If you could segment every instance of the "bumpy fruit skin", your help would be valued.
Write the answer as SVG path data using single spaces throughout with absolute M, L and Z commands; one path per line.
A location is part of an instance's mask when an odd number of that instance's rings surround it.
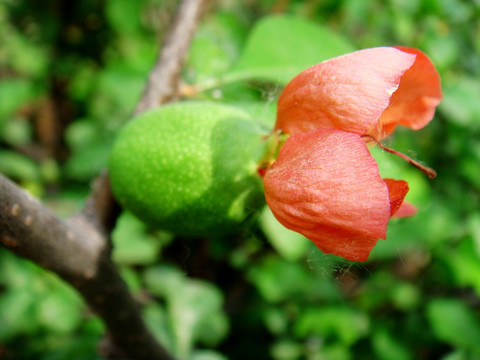
M 142 114 L 124 127 L 118 136 L 110 157 L 109 170 L 113 193 L 121 205 L 146 222 L 160 228 L 180 235 L 195 236 L 221 235 L 238 230 L 238 226 L 264 204 L 264 198 L 261 180 L 257 173 L 257 165 L 263 155 L 265 131 L 245 113 L 235 108 L 206 102 L 191 102 L 164 106 Z

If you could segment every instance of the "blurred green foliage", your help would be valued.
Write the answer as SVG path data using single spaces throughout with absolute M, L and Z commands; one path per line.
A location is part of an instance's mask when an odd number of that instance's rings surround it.
M 145 319 L 162 344 L 184 359 L 273 359 L 277 360 L 420 359 L 471 360 L 480 358 L 480 42 L 480 5 L 478 1 L 456 0 L 340 0 L 262 0 L 219 2 L 208 10 L 195 38 L 183 72 L 184 81 L 199 90 L 193 97 L 241 106 L 266 125 L 274 123 L 276 98 L 288 79 L 307 66 L 357 48 L 399 44 L 423 49 L 432 59 L 441 73 L 445 98 L 430 126 L 417 132 L 399 130 L 389 141 L 398 150 L 409 153 L 436 169 L 440 176 L 432 181 L 390 154 L 373 149 L 383 175 L 406 179 L 412 188 L 407 198 L 420 209 L 415 218 L 390 221 L 388 241 L 380 241 L 367 263 L 356 264 L 322 254 L 308 241 L 280 226 L 266 208 L 254 225 L 232 238 L 181 239 L 148 227 L 127 213 L 122 215 L 113 234 L 114 257 L 133 293 L 144 306 Z M 175 5 L 173 0 L 106 1 L 90 0 L 63 2 L 48 1 L 3 0 L 0 5 L 0 170 L 29 190 L 64 217 L 81 208 L 91 181 L 105 165 L 113 138 L 132 113 Z M 100 359 L 98 348 L 104 328 L 72 289 L 49 273 L 0 249 L 0 359 Z

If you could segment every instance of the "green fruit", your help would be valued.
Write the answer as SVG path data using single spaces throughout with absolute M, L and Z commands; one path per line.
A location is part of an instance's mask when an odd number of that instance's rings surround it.
M 113 193 L 121 205 L 146 222 L 162 229 L 182 235 L 208 235 L 223 234 L 238 230 L 238 226 L 264 204 L 264 198 L 261 180 L 257 173 L 257 167 L 264 152 L 264 141 L 265 131 L 245 113 L 236 108 L 204 102 L 185 102 L 158 108 L 142 114 L 124 127 L 118 137 L 110 157 L 109 170 Z

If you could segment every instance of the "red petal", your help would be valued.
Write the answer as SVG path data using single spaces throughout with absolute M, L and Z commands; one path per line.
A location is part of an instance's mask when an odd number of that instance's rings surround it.
M 403 47 L 398 47 L 398 49 L 408 53 L 416 55 L 415 62 L 403 75 L 398 88 L 392 96 L 388 107 L 382 115 L 377 126 L 367 132 L 378 140 L 384 138 L 392 133 L 397 125 L 401 125 L 409 127 L 415 131 L 427 125 L 432 119 L 434 115 L 436 106 L 439 104 L 442 98 L 441 84 L 439 75 L 433 64 L 427 56 L 422 52 L 416 49 Z
M 320 128 L 335 128 L 363 135 L 371 127 L 376 123 L 390 102 L 390 98 L 399 85 L 403 74 L 415 61 L 415 56 L 391 47 L 381 47 L 357 51 L 318 64 L 302 72 L 287 85 L 279 98 L 278 105 L 276 128 L 292 135 Z
M 413 205 L 407 202 L 403 202 L 399 209 L 397 211 L 393 216 L 394 218 L 407 217 L 414 216 L 417 212 L 417 208 Z
M 360 135 L 332 129 L 319 129 L 314 131 L 290 136 L 281 149 L 278 158 L 265 174 L 264 182 L 266 201 L 277 219 L 285 226 L 304 235 L 315 243 L 324 253 L 332 253 L 351 260 L 364 261 L 379 238 L 385 239 L 387 223 L 390 217 L 390 205 L 387 187 L 380 175 L 377 164 L 371 155 Z
M 409 190 L 408 184 L 406 181 L 400 180 L 388 179 L 384 179 L 385 183 L 388 187 L 390 203 L 390 216 L 393 216 L 400 208 L 403 202 L 405 197 Z

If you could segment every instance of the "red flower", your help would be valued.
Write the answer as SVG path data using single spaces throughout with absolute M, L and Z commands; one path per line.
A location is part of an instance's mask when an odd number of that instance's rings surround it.
M 287 133 L 289 137 L 281 148 L 273 165 L 266 169 L 264 177 L 265 194 L 267 203 L 278 220 L 286 227 L 302 234 L 311 240 L 325 253 L 332 253 L 351 260 L 364 261 L 379 238 L 385 239 L 388 221 L 393 214 L 412 215 L 412 207 L 402 203 L 409 187 L 405 181 L 381 178 L 376 162 L 370 154 L 366 142 L 379 143 L 385 137 L 391 134 L 397 125 L 404 125 L 416 130 L 423 127 L 432 119 L 435 109 L 442 97 L 439 76 L 430 60 L 420 51 L 414 49 L 385 47 L 358 51 L 320 63 L 302 72 L 286 86 L 279 99 L 275 129 Z

